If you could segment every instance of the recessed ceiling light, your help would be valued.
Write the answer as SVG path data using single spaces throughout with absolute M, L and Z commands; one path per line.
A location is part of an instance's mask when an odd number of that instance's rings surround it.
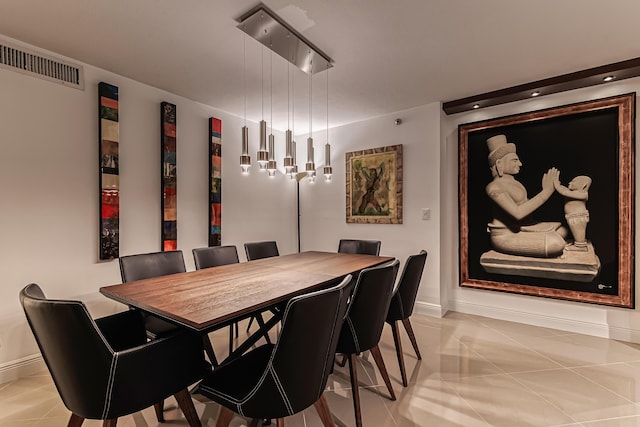
M 535 91 L 530 94 L 532 95 L 530 96 L 535 97 L 540 95 L 540 92 L 539 91 Z
M 475 109 L 480 108 L 480 105 L 478 104 L 474 104 L 473 107 Z
M 604 83 L 605 82 L 608 82 L 614 80 L 616 76 L 610 75 L 603 78 Z

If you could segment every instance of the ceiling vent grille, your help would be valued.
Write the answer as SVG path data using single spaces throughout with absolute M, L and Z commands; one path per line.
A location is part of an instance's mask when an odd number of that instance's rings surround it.
M 11 70 L 82 90 L 84 90 L 84 78 L 82 66 L 56 58 L 44 55 L 38 52 L 0 40 L 0 68 Z

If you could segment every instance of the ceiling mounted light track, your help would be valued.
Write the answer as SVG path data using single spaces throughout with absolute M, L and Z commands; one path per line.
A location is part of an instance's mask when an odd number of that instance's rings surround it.
M 311 74 L 326 70 L 332 66 L 332 59 L 295 30 L 265 5 L 261 3 L 237 19 L 239 23 L 237 27 L 306 73 Z

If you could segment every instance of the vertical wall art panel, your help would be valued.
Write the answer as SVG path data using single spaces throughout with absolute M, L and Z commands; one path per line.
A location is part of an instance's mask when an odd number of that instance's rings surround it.
M 118 87 L 101 81 L 98 86 L 99 94 L 99 135 L 100 193 L 100 236 L 99 259 L 106 260 L 119 257 L 119 148 Z
M 221 240 L 221 173 L 221 163 L 222 159 L 221 146 L 221 140 L 222 124 L 220 119 L 211 117 L 209 120 L 209 131 L 210 139 L 209 143 L 210 165 L 209 196 L 210 205 L 209 214 L 209 246 L 221 246 Z
M 162 213 L 162 251 L 177 250 L 177 181 L 176 158 L 176 105 L 165 102 L 161 102 L 161 121 L 162 159 L 161 165 L 162 187 L 161 209 Z

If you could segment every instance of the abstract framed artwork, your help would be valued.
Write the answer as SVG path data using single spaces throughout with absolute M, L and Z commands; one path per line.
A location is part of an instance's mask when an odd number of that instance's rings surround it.
M 119 257 L 119 114 L 118 87 L 101 81 L 98 85 L 99 101 L 99 162 L 100 172 L 99 177 L 100 199 L 99 260 L 107 260 Z
M 460 286 L 630 308 L 634 308 L 635 134 L 635 92 L 622 95 L 461 125 L 458 130 L 459 142 L 459 217 Z
M 209 236 L 208 241 L 209 246 L 221 246 L 221 211 L 222 179 L 222 120 L 211 117 L 209 120 L 209 154 L 210 158 L 209 169 L 209 230 Z
M 345 168 L 346 174 L 346 223 L 402 224 L 403 217 L 402 206 L 403 165 L 402 154 L 402 145 L 395 145 L 385 147 L 349 152 L 345 154 L 346 162 Z
M 162 240 L 161 249 L 164 251 L 177 250 L 177 174 L 176 151 L 176 105 L 166 102 L 162 102 L 161 105 L 161 181 L 162 195 L 161 200 L 162 224 Z

